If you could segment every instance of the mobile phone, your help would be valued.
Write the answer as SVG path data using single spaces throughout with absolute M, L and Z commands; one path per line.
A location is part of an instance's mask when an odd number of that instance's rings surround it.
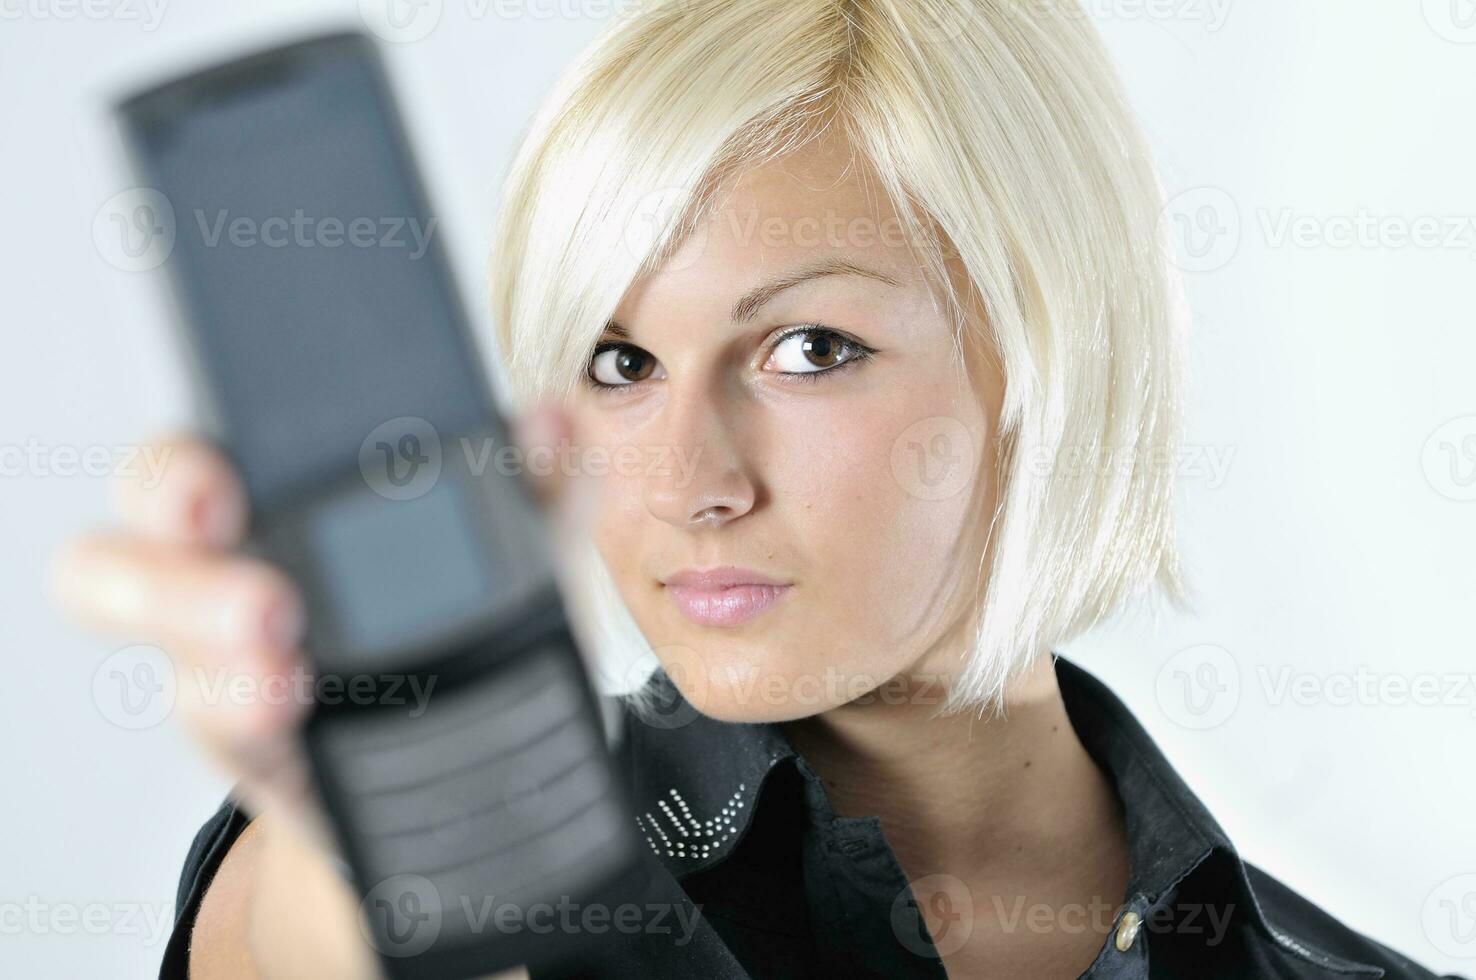
M 555 577 L 548 527 L 523 476 L 495 464 L 510 437 L 492 399 L 377 48 L 363 35 L 345 31 L 301 40 L 190 73 L 126 98 L 116 106 L 137 177 L 173 212 L 174 241 L 166 263 L 202 424 L 238 468 L 251 503 L 250 548 L 291 574 L 306 600 L 316 702 L 304 735 L 313 772 L 387 975 L 404 978 L 473 976 L 515 966 L 563 963 L 583 949 L 580 934 L 507 925 L 536 906 L 617 902 L 641 881 L 641 849 L 627 793 L 615 776 L 601 716 Z

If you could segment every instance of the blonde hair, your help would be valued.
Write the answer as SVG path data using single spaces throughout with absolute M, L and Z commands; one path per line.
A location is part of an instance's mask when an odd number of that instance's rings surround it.
M 1172 491 L 1180 417 L 1182 307 L 1160 220 L 1162 195 L 1145 146 L 1096 29 L 1073 0 L 656 0 L 615 21 L 563 76 L 533 121 L 507 178 L 495 239 L 490 283 L 495 338 L 513 407 L 573 391 L 602 330 L 632 282 L 659 264 L 699 224 L 725 178 L 794 149 L 839 125 L 876 174 L 934 281 L 940 283 L 959 349 L 986 350 L 1001 366 L 1005 384 L 997 432 L 998 507 L 979 518 L 985 541 L 971 620 L 972 651 L 941 710 L 999 705 L 1005 685 L 1039 656 L 1098 622 L 1131 595 L 1157 584 L 1177 603 L 1184 597 L 1173 538 Z M 585 599 L 603 670 L 619 673 L 615 686 L 638 687 L 655 662 L 591 545 Z M 986 316 L 973 316 L 943 264 L 953 254 Z M 633 246 L 630 228 L 650 232 Z

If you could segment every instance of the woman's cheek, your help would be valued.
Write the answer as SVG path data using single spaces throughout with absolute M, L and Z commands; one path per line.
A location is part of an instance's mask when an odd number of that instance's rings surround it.
M 633 478 L 610 474 L 600 476 L 589 530 L 593 541 L 622 596 L 634 613 L 642 599 L 643 591 L 655 581 L 646 582 L 642 562 L 640 534 L 643 505 L 639 485 Z
M 888 467 L 886 453 L 864 439 L 833 441 L 811 455 L 806 466 L 794 466 L 789 474 L 788 491 L 776 494 L 777 499 L 794 501 L 782 524 L 794 528 L 796 550 L 804 556 L 811 581 L 813 606 L 806 612 L 825 627 L 847 633 L 858 632 L 858 621 L 888 621 L 886 609 L 895 600 L 894 579 L 901 571 L 895 567 L 907 546 L 907 532 L 898 526 L 899 509 L 906 502 Z
M 812 468 L 805 478 L 803 517 L 804 551 L 822 575 L 826 602 L 813 612 L 841 632 L 858 638 L 857 643 L 897 649 L 899 656 L 919 638 L 918 630 L 928 626 L 919 619 L 962 558 L 952 550 L 971 522 L 967 512 L 974 487 L 966 486 L 943 500 L 930 500 L 909 491 L 894 473 L 890 439 L 841 446 L 827 456 L 827 466 Z M 889 425 L 878 421 L 871 430 L 885 437 Z

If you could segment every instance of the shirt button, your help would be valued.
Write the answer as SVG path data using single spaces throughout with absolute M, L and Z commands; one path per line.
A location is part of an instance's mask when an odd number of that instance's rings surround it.
M 1115 941 L 1115 946 L 1118 951 L 1125 952 L 1130 949 L 1140 929 L 1142 920 L 1139 914 L 1133 911 L 1127 911 L 1122 917 L 1116 932 Z

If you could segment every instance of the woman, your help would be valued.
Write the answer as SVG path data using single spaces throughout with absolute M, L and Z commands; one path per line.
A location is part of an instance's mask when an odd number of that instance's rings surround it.
M 621 21 L 569 72 L 533 125 L 507 182 L 491 278 L 500 354 L 521 418 L 524 447 L 572 446 L 642 463 L 539 482 L 559 517 L 595 644 L 635 662 L 625 692 L 620 763 L 675 911 L 668 928 L 620 937 L 582 976 L 1429 977 L 1428 971 L 1343 926 L 1241 858 L 1114 695 L 1052 650 L 1142 591 L 1182 598 L 1170 519 L 1183 342 L 1173 279 L 1160 240 L 1158 186 L 1099 39 L 1074 5 L 973 0 L 668 0 Z M 370 976 L 375 968 L 306 785 L 293 734 L 305 707 L 266 702 L 193 711 L 193 728 L 240 783 L 197 838 L 186 867 L 164 976 Z M 130 531 L 82 541 L 61 568 L 64 593 L 83 616 L 163 641 L 188 662 L 227 663 L 264 681 L 300 666 L 301 608 L 281 575 L 231 551 L 246 522 L 240 489 L 219 457 L 186 439 L 163 485 L 123 494 Z

